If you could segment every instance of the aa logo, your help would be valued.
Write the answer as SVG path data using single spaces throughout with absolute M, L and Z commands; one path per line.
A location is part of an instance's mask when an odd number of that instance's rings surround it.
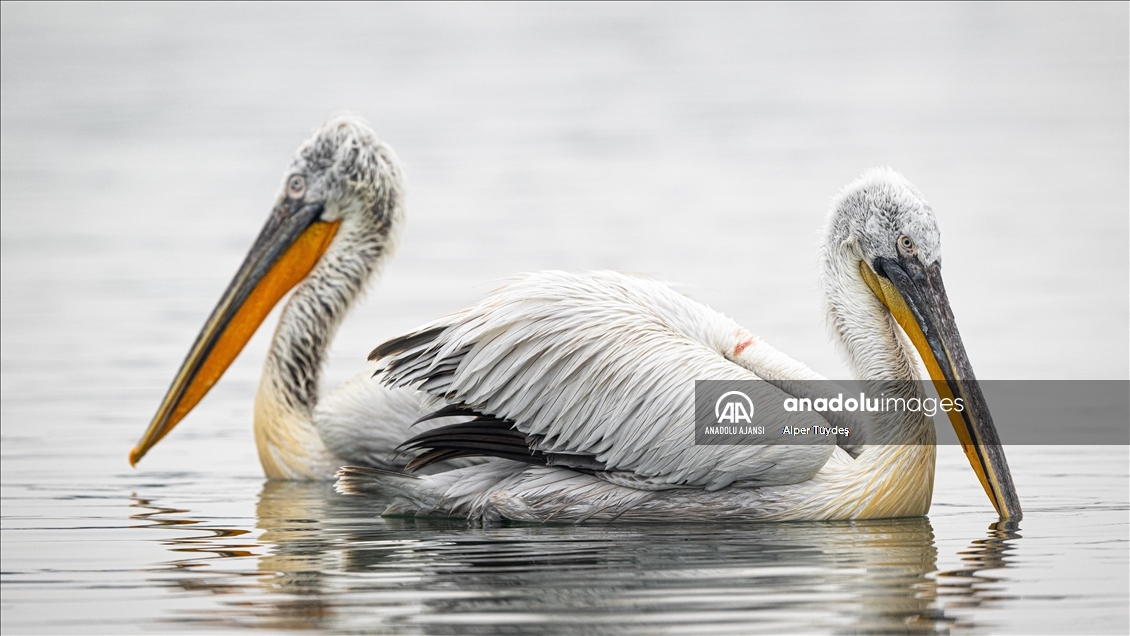
M 719 397 L 715 405 L 716 424 L 738 424 L 743 423 L 752 424 L 752 418 L 754 411 L 754 406 L 750 398 L 741 391 L 729 391 Z

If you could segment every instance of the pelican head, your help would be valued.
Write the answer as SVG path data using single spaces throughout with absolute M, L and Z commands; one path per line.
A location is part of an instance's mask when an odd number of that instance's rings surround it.
M 327 340 L 352 301 L 395 246 L 403 216 L 401 170 L 392 149 L 380 142 L 371 128 L 357 116 L 341 115 L 326 122 L 300 146 L 284 176 L 273 210 L 244 261 L 201 330 L 154 417 L 139 443 L 130 451 L 129 460 L 134 465 L 198 403 L 228 368 L 278 301 L 303 280 L 317 299 L 303 306 L 320 328 L 313 332 Z M 299 383 L 316 384 L 319 360 L 304 360 L 311 369 Z M 320 357 L 322 342 L 311 347 Z M 302 388 L 294 392 L 303 400 Z
M 971 464 L 994 506 L 1003 519 L 1019 519 L 1022 513 L 998 435 L 960 337 L 941 277 L 941 242 L 936 217 L 921 193 L 903 176 L 886 167 L 871 170 L 845 188 L 833 202 L 821 255 L 824 287 L 830 327 L 857 366 L 858 377 L 865 380 L 918 378 L 917 369 L 891 322 L 892 318 L 915 347 L 941 398 L 962 398 L 964 409 L 947 413 Z M 873 335 L 885 330 L 896 336 L 888 341 L 899 343 L 897 354 L 874 345 Z M 873 358 L 884 353 L 888 356 L 881 362 Z M 853 326 L 871 324 L 871 331 Z

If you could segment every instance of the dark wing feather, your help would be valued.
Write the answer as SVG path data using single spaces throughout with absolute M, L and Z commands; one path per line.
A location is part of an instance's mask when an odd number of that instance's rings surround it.
M 432 342 L 446 330 L 447 326 L 439 326 L 391 339 L 376 347 L 370 354 L 368 358 L 369 361 L 376 361 L 393 354 L 408 351 L 424 344 Z
M 463 405 L 450 405 L 436 412 L 425 416 L 420 421 L 452 416 L 475 415 L 474 420 L 439 427 L 422 432 L 401 444 L 397 451 L 426 451 L 408 463 L 408 470 L 417 471 L 433 463 L 449 458 L 456 452 L 460 456 L 492 456 L 545 466 L 546 460 L 542 453 L 531 448 L 525 434 L 513 428 L 513 422 L 478 413 Z
M 515 428 L 512 421 L 481 413 L 461 404 L 453 404 L 420 418 L 419 422 L 448 417 L 474 416 L 474 420 L 438 427 L 418 434 L 400 445 L 397 450 L 401 452 L 424 451 L 408 463 L 406 469 L 415 472 L 438 462 L 459 457 L 480 456 L 491 456 L 538 465 L 570 466 L 581 470 L 594 471 L 604 470 L 604 465 L 590 455 L 546 453 L 535 448 L 540 436 L 530 436 Z

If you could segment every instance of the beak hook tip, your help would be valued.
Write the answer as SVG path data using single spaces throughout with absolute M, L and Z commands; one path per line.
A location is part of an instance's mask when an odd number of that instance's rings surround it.
M 129 462 L 132 468 L 136 468 L 137 463 L 141 458 L 142 454 L 137 446 L 131 448 L 129 455 Z

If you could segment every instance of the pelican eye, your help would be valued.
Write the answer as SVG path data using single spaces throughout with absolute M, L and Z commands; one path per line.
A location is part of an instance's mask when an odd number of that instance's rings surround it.
M 304 177 L 300 175 L 294 175 L 288 180 L 287 187 L 287 191 L 288 197 L 296 199 L 302 198 L 304 196 L 306 188 L 306 183 Z
M 905 235 L 900 235 L 897 241 L 898 248 L 901 253 L 907 256 L 915 256 L 917 252 L 916 246 L 912 240 Z

